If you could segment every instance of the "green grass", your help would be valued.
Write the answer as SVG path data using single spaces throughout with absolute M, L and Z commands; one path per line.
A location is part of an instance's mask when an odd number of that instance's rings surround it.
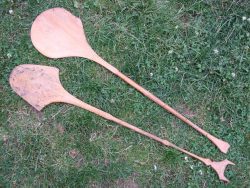
M 146 1 L 98 0 L 76 0 L 72 1 L 60 0 L 49 1 L 31 0 L 1 0 L 0 5 L 0 123 L 0 187 L 111 187 L 250 187 L 249 145 L 250 139 L 249 112 L 250 22 L 242 19 L 243 16 L 250 17 L 250 4 L 247 0 L 237 1 L 226 0 L 220 1 L 150 0 Z M 92 62 L 79 58 L 72 58 L 53 60 L 42 56 L 32 45 L 29 34 L 32 22 L 38 14 L 47 9 L 58 6 L 66 8 L 83 21 L 86 34 L 91 45 L 103 58 L 167 103 L 181 112 L 210 133 L 229 142 L 231 147 L 227 155 L 220 153 L 211 143 L 188 126 L 177 119 L 103 68 Z M 173 149 L 166 148 L 155 142 L 81 109 L 64 104 L 54 104 L 47 107 L 41 112 L 37 112 L 12 91 L 8 82 L 9 75 L 14 66 L 29 63 L 54 66 L 60 69 L 60 78 L 64 86 L 69 92 L 88 103 L 95 106 L 139 127 L 169 140 L 181 147 L 185 148 L 199 155 L 217 160 L 229 159 L 237 165 L 229 167 L 225 174 L 232 181 L 227 185 L 220 182 L 212 169 L 189 157 L 185 160 L 185 155 Z M 12 15 L 8 13 L 10 9 L 14 11 Z

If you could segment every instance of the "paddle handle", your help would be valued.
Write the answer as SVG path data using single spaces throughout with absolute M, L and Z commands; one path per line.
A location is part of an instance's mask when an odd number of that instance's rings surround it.
M 108 113 L 90 105 L 78 99 L 73 96 L 67 98 L 64 98 L 63 102 L 64 102 L 74 105 L 91 112 L 106 119 L 110 121 L 112 121 L 118 124 L 134 131 L 138 133 L 148 137 L 161 143 L 167 146 L 171 145 L 170 144 L 169 142 L 158 137 L 141 129 L 137 128 L 137 127 L 130 124 L 115 117 Z
M 113 73 L 119 77 L 127 83 L 139 91 L 144 95 L 162 107 L 166 110 L 174 115 L 178 118 L 192 127 L 206 137 L 213 143 L 217 146 L 220 151 L 226 154 L 230 146 L 228 143 L 220 139 L 219 139 L 205 131 L 178 112 L 168 105 L 166 104 L 157 97 L 132 80 L 122 73 L 117 69 L 108 63 L 100 57 L 97 55 L 90 59 L 96 62 L 112 72 Z
M 72 96 L 67 99 L 63 101 L 89 111 L 110 121 L 112 121 L 122 126 L 132 130 L 140 134 L 148 137 L 168 147 L 171 147 L 176 149 L 188 155 L 201 161 L 207 165 L 209 165 L 210 159 L 203 158 L 194 154 L 179 147 L 173 144 L 167 140 L 162 139 L 153 134 L 152 134 L 141 129 L 122 120 L 115 117 L 108 113 L 103 111 L 84 102 Z
M 226 182 L 230 181 L 224 176 L 224 172 L 227 165 L 231 164 L 234 165 L 231 161 L 225 160 L 217 162 L 210 159 L 201 157 L 181 148 L 173 144 L 167 140 L 162 139 L 150 133 L 136 127 L 111 115 L 111 114 L 107 113 L 88 104 L 83 102 L 80 100 L 71 95 L 66 94 L 61 102 L 64 102 L 69 103 L 89 111 L 106 119 L 114 122 L 122 126 L 132 130 L 138 133 L 148 137 L 168 147 L 171 147 L 194 158 L 203 162 L 206 166 L 210 166 L 215 170 L 218 175 L 220 180 L 222 180 Z

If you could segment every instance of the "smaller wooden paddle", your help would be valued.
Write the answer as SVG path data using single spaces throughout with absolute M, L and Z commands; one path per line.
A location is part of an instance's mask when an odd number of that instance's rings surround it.
M 59 77 L 59 69 L 53 67 L 37 65 L 27 64 L 23 64 L 25 65 L 20 65 L 15 68 L 14 69 L 11 74 L 9 80 L 12 89 L 26 101 L 39 111 L 51 103 L 61 102 L 71 104 L 79 107 L 94 113 L 106 119 L 114 122 L 118 124 L 150 138 L 161 143 L 166 146 L 174 148 L 186 154 L 203 162 L 205 165 L 210 166 L 215 170 L 218 175 L 220 180 L 227 182 L 230 181 L 224 176 L 224 172 L 228 164 L 234 165 L 235 164 L 228 160 L 227 159 L 219 162 L 212 161 L 211 159 L 201 157 L 187 151 L 177 146 L 166 140 L 160 138 L 152 134 L 142 130 L 105 112 L 90 105 L 78 99 L 70 94 L 65 90 L 61 84 Z

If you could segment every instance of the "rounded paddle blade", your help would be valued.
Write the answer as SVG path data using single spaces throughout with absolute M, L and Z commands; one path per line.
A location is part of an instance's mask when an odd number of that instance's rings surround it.
M 87 58 L 92 56 L 94 52 L 87 42 L 84 32 L 83 27 L 81 20 L 73 15 L 68 11 L 62 8 L 52 8 L 54 9 L 49 9 L 40 14 L 35 20 L 32 25 L 31 32 L 31 39 L 33 44 L 38 51 L 44 55 L 50 58 L 54 58 L 73 57 L 78 56 Z
M 67 93 L 62 86 L 59 79 L 59 69 L 52 67 L 37 65 L 28 64 L 20 65 L 15 67 L 11 73 L 9 80 L 11 86 L 14 91 L 26 101 L 39 111 L 47 105 L 54 102 L 61 102 Z

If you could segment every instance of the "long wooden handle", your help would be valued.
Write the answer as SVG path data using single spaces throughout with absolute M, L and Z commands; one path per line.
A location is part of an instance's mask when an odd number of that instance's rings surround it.
M 201 161 L 207 165 L 209 165 L 211 161 L 210 159 L 205 158 L 198 156 L 175 145 L 167 140 L 160 138 L 155 135 L 145 131 L 120 119 L 115 117 L 108 113 L 90 105 L 78 99 L 73 96 L 69 96 L 67 100 L 64 100 L 64 102 L 77 106 L 81 108 L 89 111 L 110 121 L 112 121 L 122 126 L 132 130 L 138 133 L 148 137 L 168 147 L 170 147 L 175 148 L 175 149 Z
M 148 137 L 157 141 L 165 145 L 169 146 L 169 142 L 158 137 L 154 135 L 136 127 L 130 124 L 115 117 L 110 114 L 92 106 L 78 99 L 73 97 L 72 99 L 72 97 L 68 99 L 70 100 L 64 100 L 64 102 L 66 102 L 70 104 L 72 104 L 79 107 L 89 111 L 108 120 L 112 121 L 116 123 L 134 131 Z
M 228 143 L 220 139 L 219 139 L 205 131 L 178 112 L 162 101 L 157 97 L 153 95 L 153 94 L 146 90 L 135 82 L 120 72 L 117 75 L 122 79 L 128 83 L 139 91 L 147 97 L 162 107 L 166 110 L 174 115 L 178 118 L 192 127 L 206 137 L 218 147 L 219 150 L 226 154 L 230 146 Z
M 117 69 L 105 61 L 100 57 L 97 55 L 90 59 L 96 62 L 112 72 L 130 85 L 139 91 L 144 95 L 162 107 L 166 110 L 174 115 L 178 118 L 192 127 L 206 137 L 213 143 L 217 146 L 220 151 L 226 154 L 230 146 L 228 143 L 220 139 L 219 139 L 205 131 L 178 112 L 162 101 L 151 93 L 135 82 L 131 79 L 126 76 Z
M 106 119 L 114 122 L 122 126 L 130 129 L 138 133 L 148 137 L 158 142 L 159 142 L 168 147 L 171 147 L 194 158 L 201 161 L 202 162 L 207 166 L 211 166 L 216 172 L 219 177 L 220 180 L 227 182 L 229 182 L 229 180 L 224 176 L 224 172 L 226 168 L 226 166 L 230 164 L 233 165 L 235 164 L 230 161 L 226 160 L 225 160 L 217 162 L 210 159 L 201 157 L 181 148 L 180 148 L 167 140 L 162 139 L 153 134 L 152 134 L 130 124 L 115 117 L 110 114 L 92 106 L 78 99 L 71 95 L 66 92 L 61 101 L 61 102 L 65 102 L 79 107 L 89 111 Z

